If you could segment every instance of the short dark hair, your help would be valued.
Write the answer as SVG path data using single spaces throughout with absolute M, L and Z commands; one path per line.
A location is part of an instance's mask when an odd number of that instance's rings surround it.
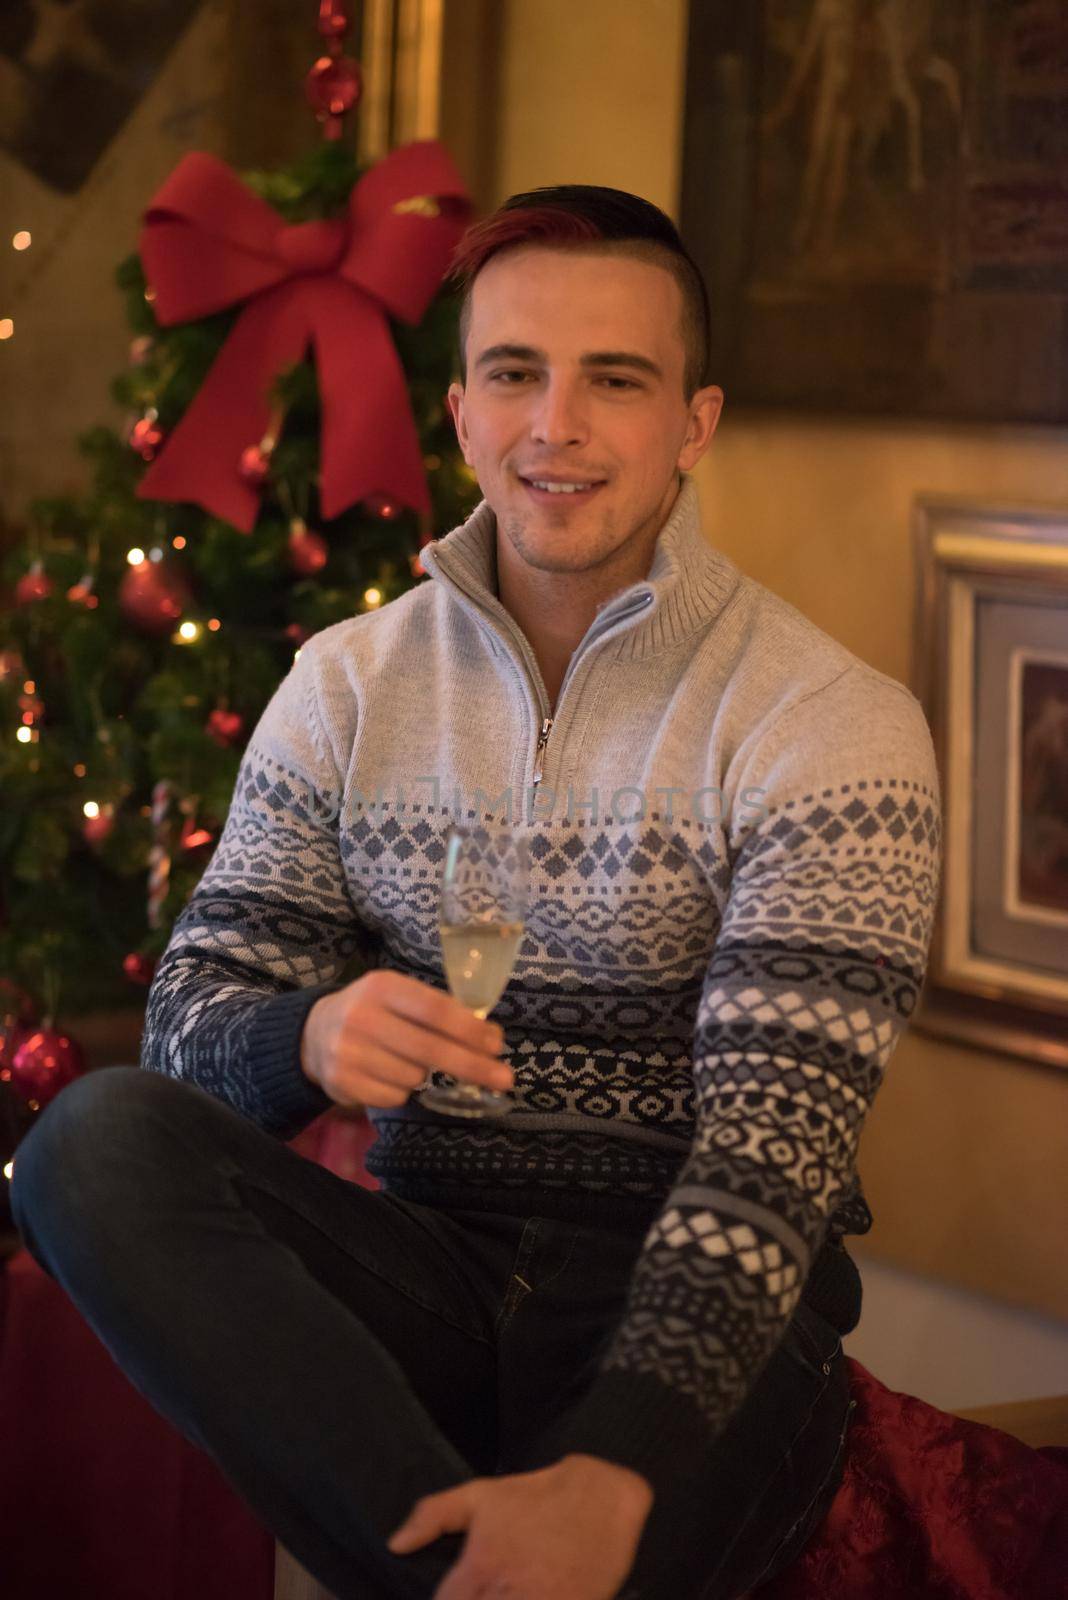
M 651 202 L 625 191 L 597 185 L 568 184 L 541 188 L 512 195 L 494 212 L 470 225 L 460 240 L 450 262 L 448 278 L 463 289 L 459 323 L 459 362 L 462 381 L 466 385 L 466 347 L 470 324 L 473 279 L 490 258 L 505 249 L 525 245 L 592 250 L 633 257 L 667 269 L 679 284 L 682 301 L 680 334 L 686 350 L 682 384 L 686 402 L 709 381 L 710 304 L 702 274 L 687 251 L 671 219 Z

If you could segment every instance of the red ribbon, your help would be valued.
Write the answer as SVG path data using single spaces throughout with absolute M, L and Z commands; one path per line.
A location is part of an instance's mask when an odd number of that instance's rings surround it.
M 188 153 L 161 187 L 145 214 L 139 249 L 157 320 L 167 327 L 246 302 L 198 393 L 136 488 L 140 498 L 192 502 L 248 533 L 257 519 L 260 493 L 238 475 L 240 454 L 264 437 L 273 408 L 269 392 L 281 369 L 302 359 L 313 342 L 322 400 L 320 510 L 327 521 L 372 491 L 380 491 L 422 513 L 430 511 L 430 498 L 406 378 L 389 331 L 387 315 L 416 326 L 439 288 L 452 252 L 472 216 L 472 203 L 446 150 L 435 140 L 413 142 L 390 153 L 353 186 L 345 218 L 289 225 L 214 156 Z

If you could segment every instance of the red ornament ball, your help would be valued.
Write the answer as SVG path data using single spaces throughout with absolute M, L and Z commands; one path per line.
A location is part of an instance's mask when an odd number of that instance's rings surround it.
M 123 969 L 126 977 L 132 982 L 146 986 L 151 983 L 156 964 L 155 958 L 136 952 L 131 952 L 123 958 Z
M 132 449 L 147 462 L 153 461 L 164 438 L 164 433 L 158 422 L 149 417 L 144 417 L 134 424 L 129 435 L 129 443 Z
M 350 23 L 343 5 L 336 0 L 321 0 L 317 29 L 321 35 L 329 40 L 341 38 L 349 31 Z
M 206 733 L 222 748 L 230 747 L 239 739 L 244 729 L 244 721 L 240 714 L 218 707 L 210 713 L 205 728 Z
M 294 571 L 305 576 L 313 575 L 324 567 L 329 557 L 329 548 L 324 538 L 316 532 L 308 529 L 303 521 L 298 518 L 291 523 L 288 545 L 290 564 Z
M 271 452 L 260 444 L 248 446 L 241 454 L 238 467 L 239 475 L 245 483 L 254 488 L 261 488 L 269 476 Z
M 191 598 L 187 585 L 180 576 L 163 562 L 145 561 L 129 566 L 119 586 L 119 603 L 123 614 L 132 625 L 147 633 L 161 635 L 170 632 L 180 619 Z
M 94 847 L 103 843 L 109 836 L 113 830 L 114 824 L 114 814 L 111 808 L 102 808 L 96 816 L 85 818 L 82 827 L 83 838 L 89 845 Z
M 81 1047 L 70 1037 L 44 1024 L 28 1034 L 16 1050 L 10 1066 L 10 1082 L 13 1089 L 35 1110 L 52 1100 L 68 1083 L 85 1071 L 85 1057 Z
M 305 88 L 308 101 L 320 119 L 344 116 L 362 96 L 362 79 L 358 63 L 350 57 L 332 57 L 328 55 L 319 58 L 313 65 L 306 77 Z
M 47 598 L 51 595 L 54 587 L 52 581 L 44 571 L 41 561 L 36 561 L 27 572 L 16 583 L 14 593 L 15 600 L 18 605 L 23 605 Z

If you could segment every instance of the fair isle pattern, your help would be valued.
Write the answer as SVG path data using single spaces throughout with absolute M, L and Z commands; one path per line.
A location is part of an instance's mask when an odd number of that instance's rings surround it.
M 698 1015 L 694 1073 L 698 1100 L 696 1137 L 663 1212 L 651 1230 L 631 1284 L 627 1315 L 605 1359 L 604 1370 L 647 1373 L 692 1398 L 712 1429 L 722 1426 L 772 1352 L 798 1301 L 813 1258 L 836 1221 L 849 1231 L 857 1194 L 854 1165 L 860 1133 L 898 1036 L 912 1013 L 923 979 L 939 884 L 940 812 L 936 796 L 919 783 L 889 779 L 805 796 L 769 813 L 738 854 L 720 941 L 707 969 Z M 842 1198 L 851 1210 L 834 1217 Z
M 916 1001 L 934 911 L 939 810 L 922 786 L 888 780 L 788 802 L 750 835 L 736 859 L 722 928 L 711 887 L 724 883 L 723 859 L 705 825 L 673 826 L 652 813 L 648 825 L 532 824 L 531 852 L 540 872 L 517 966 L 495 1013 L 505 1026 L 521 1106 L 505 1120 L 459 1125 L 410 1101 L 396 1110 L 371 1110 L 379 1136 L 366 1157 L 368 1171 L 394 1192 L 425 1201 L 453 1186 L 577 1190 L 666 1200 L 632 1282 L 629 1309 L 604 1367 L 645 1372 L 691 1398 L 711 1426 L 723 1423 L 778 1340 L 822 1241 L 871 1226 L 854 1165 L 860 1133 L 887 1061 Z M 218 850 L 178 924 L 152 992 L 151 1021 L 164 1071 L 193 1080 L 261 1119 L 255 1074 L 242 1061 L 241 1040 L 259 995 L 329 981 L 371 935 L 374 961 L 445 988 L 436 919 L 441 839 L 451 817 L 381 808 L 376 826 L 364 811 L 344 836 L 341 878 L 321 796 L 254 746 L 249 746 Z M 581 900 L 564 897 L 562 861 Z M 250 996 L 248 970 L 262 975 Z
M 338 867 L 336 826 L 326 823 L 328 801 L 294 773 L 252 742 L 244 752 L 227 820 L 214 854 L 192 897 L 179 915 L 149 992 L 141 1064 L 191 1082 L 224 1099 L 268 1130 L 288 1136 L 265 1103 L 255 1061 L 248 1050 L 248 1031 L 265 997 L 331 981 L 365 943 Z

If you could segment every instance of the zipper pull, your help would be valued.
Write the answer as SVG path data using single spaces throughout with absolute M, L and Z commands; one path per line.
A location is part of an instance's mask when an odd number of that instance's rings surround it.
M 543 722 L 537 745 L 533 778 L 534 785 L 540 782 L 543 770 L 544 753 L 549 733 L 553 724 L 553 718 L 548 718 Z

